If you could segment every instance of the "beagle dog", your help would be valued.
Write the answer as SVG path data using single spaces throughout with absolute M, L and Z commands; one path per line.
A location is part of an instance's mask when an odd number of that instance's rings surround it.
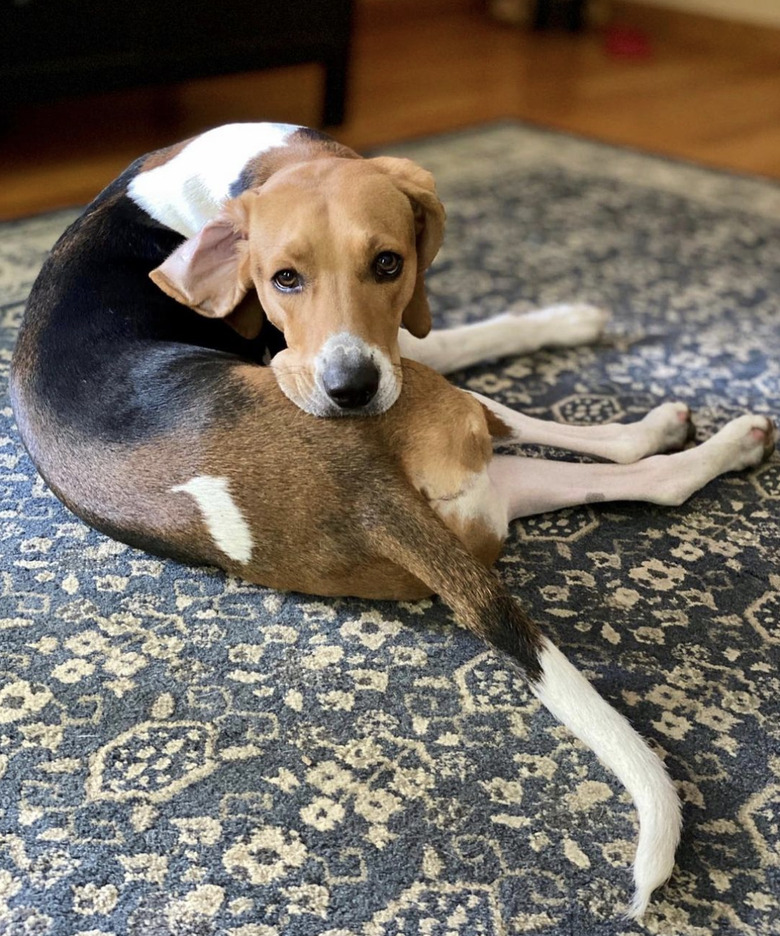
M 612 769 L 634 798 L 640 820 L 632 914 L 642 914 L 653 890 L 671 874 L 680 828 L 679 800 L 660 759 L 539 630 L 490 571 L 512 518 L 584 502 L 625 499 L 676 505 L 720 473 L 752 466 L 770 454 L 775 430 L 766 416 L 741 416 L 699 447 L 681 451 L 690 433 L 690 413 L 679 404 L 664 404 L 631 426 L 570 427 L 535 420 L 453 387 L 423 362 L 443 369 L 548 343 L 575 343 L 597 337 L 604 316 L 588 307 L 564 307 L 430 335 L 430 318 L 422 277 L 442 241 L 444 217 L 430 174 L 404 159 L 364 159 L 312 130 L 278 125 L 230 125 L 139 160 L 98 196 L 55 245 L 31 292 L 11 367 L 11 397 L 20 434 L 43 479 L 72 511 L 98 529 L 133 546 L 188 562 L 212 564 L 257 584 L 318 594 L 406 600 L 439 593 L 463 624 L 516 663 L 539 699 Z M 557 445 L 620 463 L 585 465 L 492 454 L 493 441 Z M 341 414 L 371 418 L 320 419 Z

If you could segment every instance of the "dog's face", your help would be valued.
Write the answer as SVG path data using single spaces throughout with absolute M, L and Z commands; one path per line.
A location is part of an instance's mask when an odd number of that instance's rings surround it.
M 228 203 L 221 215 L 179 248 L 151 276 L 169 294 L 206 315 L 225 317 L 246 336 L 258 333 L 264 315 L 283 332 L 288 347 L 271 362 L 282 391 L 303 410 L 318 416 L 378 414 L 396 401 L 402 385 L 397 331 L 402 325 L 420 338 L 431 328 L 422 274 L 435 255 L 443 237 L 444 214 L 429 174 L 403 159 L 361 159 L 318 159 L 280 169 L 265 184 Z M 248 311 L 236 308 L 252 287 L 259 301 Z

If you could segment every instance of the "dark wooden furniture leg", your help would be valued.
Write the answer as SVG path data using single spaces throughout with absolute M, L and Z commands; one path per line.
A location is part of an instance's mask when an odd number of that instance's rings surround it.
M 533 18 L 533 29 L 542 30 L 554 25 L 564 25 L 572 32 L 580 31 L 584 25 L 585 0 L 535 0 Z
M 331 57 L 324 62 L 325 72 L 325 81 L 323 101 L 322 120 L 323 126 L 338 126 L 344 122 L 346 106 L 349 54 L 347 49 L 341 54 Z

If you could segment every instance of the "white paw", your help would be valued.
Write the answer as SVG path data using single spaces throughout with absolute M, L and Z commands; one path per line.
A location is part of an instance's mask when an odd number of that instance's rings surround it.
M 721 471 L 738 471 L 757 466 L 771 456 L 775 447 L 777 432 L 772 420 L 765 416 L 757 415 L 745 415 L 731 421 L 705 444 L 719 448 L 722 464 Z
M 552 306 L 524 314 L 536 321 L 540 329 L 540 341 L 544 347 L 571 347 L 595 342 L 601 337 L 610 316 L 606 310 L 586 303 L 575 303 Z
M 639 421 L 625 425 L 621 436 L 605 454 L 610 460 L 623 464 L 632 464 L 655 454 L 682 450 L 695 436 L 695 428 L 692 421 L 690 408 L 684 403 L 669 402 L 655 408 Z
M 690 409 L 686 404 L 678 402 L 669 402 L 660 405 L 649 412 L 637 425 L 642 426 L 647 435 L 647 455 L 664 452 L 678 451 L 684 448 L 686 444 L 694 438 L 695 432 Z

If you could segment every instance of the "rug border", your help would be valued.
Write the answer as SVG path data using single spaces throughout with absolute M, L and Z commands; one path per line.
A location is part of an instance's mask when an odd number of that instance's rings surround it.
M 537 122 L 524 118 L 507 116 L 434 133 L 409 136 L 394 142 L 388 142 L 380 146 L 367 148 L 366 153 L 377 156 L 384 150 L 422 143 L 436 139 L 468 137 L 476 134 L 485 129 L 511 127 L 534 130 L 546 135 L 561 137 L 641 157 L 646 157 L 672 164 L 699 170 L 718 176 L 729 177 L 767 184 L 780 190 L 780 179 L 758 173 L 709 165 L 690 158 L 641 148 L 630 144 L 613 142 L 591 135 Z

